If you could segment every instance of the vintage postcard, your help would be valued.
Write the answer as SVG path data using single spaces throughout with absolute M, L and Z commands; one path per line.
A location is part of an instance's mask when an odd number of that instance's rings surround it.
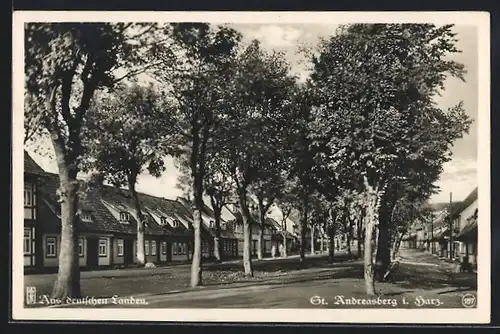
M 489 13 L 481 12 L 22 12 L 14 12 L 13 45 L 13 131 L 12 320 L 31 320 L 316 323 L 486 323 L 490 322 L 490 198 L 489 190 L 490 40 Z

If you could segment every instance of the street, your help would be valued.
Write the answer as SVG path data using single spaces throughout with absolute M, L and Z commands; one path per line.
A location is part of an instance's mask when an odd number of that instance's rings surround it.
M 368 299 L 364 294 L 363 264 L 361 260 L 348 258 L 346 254 L 339 255 L 336 263 L 330 264 L 324 254 L 306 258 L 306 264 L 301 264 L 297 257 L 254 262 L 254 277 L 248 279 L 242 275 L 240 261 L 205 265 L 203 275 L 204 285 L 195 289 L 188 288 L 189 265 L 162 268 L 116 270 L 82 273 L 82 289 L 87 297 L 68 305 L 52 307 L 135 307 L 158 308 L 243 308 L 247 307 L 262 308 L 363 308 L 367 307 L 388 308 L 463 308 L 462 297 L 467 294 L 475 295 L 477 287 L 475 274 L 456 273 L 451 271 L 450 265 L 422 252 L 415 250 L 403 250 L 400 268 L 394 275 L 394 283 L 376 283 L 377 297 Z M 55 275 L 31 275 L 26 277 L 25 286 L 35 286 L 39 295 L 39 307 L 48 306 L 49 300 L 40 296 L 49 295 Z

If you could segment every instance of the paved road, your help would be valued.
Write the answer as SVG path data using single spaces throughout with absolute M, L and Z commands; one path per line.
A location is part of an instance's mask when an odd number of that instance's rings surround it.
M 461 301 L 462 296 L 468 293 L 475 293 L 474 284 L 464 284 L 453 279 L 446 267 L 432 262 L 426 262 L 422 254 L 411 250 L 404 253 L 400 272 L 395 283 L 377 283 L 376 288 L 381 297 L 376 299 L 374 305 L 359 305 L 366 297 L 364 293 L 363 266 L 361 261 L 351 261 L 347 263 L 337 263 L 328 268 L 309 268 L 258 282 L 231 284 L 226 286 L 204 287 L 189 291 L 137 296 L 133 299 L 125 297 L 107 301 L 104 305 L 89 305 L 95 307 L 192 308 L 244 308 L 248 307 L 269 308 L 355 308 L 363 307 L 404 308 L 434 307 L 445 308 L 463 308 Z M 319 305 L 314 305 L 317 299 L 324 301 Z

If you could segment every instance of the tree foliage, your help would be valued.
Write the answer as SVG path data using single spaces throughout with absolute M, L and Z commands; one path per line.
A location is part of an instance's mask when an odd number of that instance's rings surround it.
M 60 183 L 58 194 L 60 198 L 62 227 L 58 277 L 54 286 L 53 297 L 62 298 L 80 296 L 79 272 L 77 244 L 78 230 L 77 208 L 78 204 L 78 183 L 76 179 L 84 157 L 83 132 L 88 110 L 95 92 L 100 89 L 112 87 L 118 81 L 143 71 L 147 66 L 140 54 L 144 53 L 144 46 L 150 41 L 148 32 L 150 29 L 141 24 L 107 23 L 29 23 L 25 27 L 25 142 L 41 134 L 49 134 L 57 161 Z M 125 74 L 117 78 L 116 71 L 121 69 Z M 137 32 L 133 37 L 130 33 L 131 29 Z
M 383 196 L 395 183 L 419 188 L 420 194 L 432 194 L 435 190 L 434 184 L 442 171 L 443 164 L 450 159 L 450 147 L 454 141 L 468 131 L 470 123 L 461 103 L 443 112 L 434 101 L 435 96 L 443 90 L 446 77 L 450 75 L 463 79 L 464 65 L 446 59 L 445 55 L 458 52 L 455 46 L 456 40 L 450 26 L 437 27 L 426 24 L 356 24 L 341 27 L 338 34 L 323 43 L 319 55 L 313 59 L 314 67 L 310 83 L 315 90 L 312 122 L 310 122 L 312 144 L 319 178 L 329 175 L 338 184 L 364 193 L 369 225 L 365 228 L 366 238 L 371 239 L 375 228 L 379 223 L 378 218 Z M 371 255 L 365 254 L 367 293 L 373 293 Z M 368 239 L 366 246 L 372 246 Z

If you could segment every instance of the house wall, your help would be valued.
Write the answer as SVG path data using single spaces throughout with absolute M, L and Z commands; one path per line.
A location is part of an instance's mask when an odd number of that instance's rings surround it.
M 173 241 L 171 245 L 172 257 L 172 261 L 185 261 L 189 259 L 188 253 L 189 255 L 188 245 L 187 241 Z
M 43 234 L 43 248 L 44 266 L 47 267 L 57 267 L 58 265 L 58 258 L 60 251 L 60 236 L 56 234 Z M 52 254 L 48 255 L 47 253 L 48 245 L 47 247 L 48 241 L 48 239 L 53 239 L 51 238 L 55 238 L 56 242 L 55 250 L 55 254 Z
M 469 255 L 468 258 L 470 263 L 474 265 L 477 265 L 477 242 L 473 241 L 462 241 L 464 242 L 460 242 L 459 249 L 460 259 L 462 260 L 466 255 L 466 247 L 468 247 L 468 251 Z
M 238 245 L 238 241 L 233 239 L 222 239 L 221 241 L 222 253 L 224 257 L 232 257 L 238 254 L 236 252 Z
M 107 266 L 111 264 L 111 249 L 112 251 L 111 244 L 111 238 L 109 237 L 99 237 L 99 241 L 98 246 L 99 247 L 100 240 L 105 240 L 106 242 L 106 255 L 104 256 L 99 255 L 98 260 L 98 265 L 101 266 Z
M 80 236 L 79 238 L 82 242 L 83 250 L 83 254 L 81 255 L 79 255 L 79 266 L 81 267 L 85 267 L 87 263 L 87 240 L 85 236 Z
M 112 238 L 112 264 L 123 264 L 124 262 L 124 255 L 118 255 L 118 246 L 119 240 L 125 240 L 122 238 Z M 125 248 L 124 250 L 123 254 L 125 252 Z
M 238 240 L 238 255 L 241 256 L 243 255 L 244 251 L 244 244 L 243 240 Z
M 467 218 L 468 218 L 473 215 L 475 211 L 478 207 L 477 199 L 461 212 L 458 218 L 459 220 L 459 224 L 461 231 L 467 223 Z
M 166 241 L 162 240 L 160 243 L 159 250 L 158 249 L 160 256 L 160 261 L 163 262 L 167 262 L 168 257 L 167 259 L 168 248 L 170 244 Z M 161 245 L 163 244 L 164 246 Z
M 43 244 L 42 244 L 44 263 L 44 267 L 57 267 L 59 262 L 59 257 L 61 245 L 61 238 L 60 234 L 43 234 Z M 116 239 L 112 244 L 111 241 L 112 238 L 106 236 L 102 236 L 98 238 L 106 241 L 106 255 L 104 256 L 98 255 L 98 266 L 108 266 L 116 262 L 112 261 L 113 254 L 116 254 Z M 79 258 L 79 266 L 84 268 L 87 264 L 87 236 L 83 235 L 79 237 L 83 242 L 83 254 Z M 48 244 L 53 237 L 56 241 L 55 256 L 53 256 L 47 253 L 49 248 Z M 111 249 L 112 246 L 115 249 Z
M 30 226 L 25 224 L 24 229 L 23 247 L 24 261 L 24 267 L 31 267 L 35 266 L 36 261 L 35 240 L 35 228 L 34 226 Z M 28 245 L 29 249 L 25 249 Z

